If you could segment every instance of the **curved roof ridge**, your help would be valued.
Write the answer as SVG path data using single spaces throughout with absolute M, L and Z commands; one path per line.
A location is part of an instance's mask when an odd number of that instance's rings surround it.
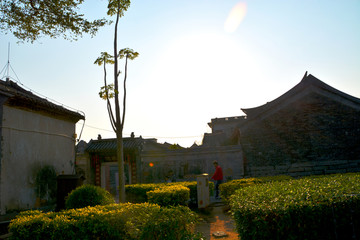
M 277 98 L 263 105 L 257 107 L 251 108 L 241 108 L 241 109 L 248 117 L 252 117 L 258 114 L 267 110 L 273 106 L 281 102 L 285 99 L 287 98 L 295 95 L 307 88 L 313 86 L 338 95 L 351 101 L 360 104 L 360 99 L 352 96 L 341 91 L 325 83 L 312 75 L 311 74 L 307 75 L 307 71 L 303 78 L 299 83 L 289 90 Z
M 307 78 L 303 80 L 311 82 L 314 85 L 325 90 L 330 92 L 335 93 L 349 100 L 360 104 L 360 98 L 355 97 L 344 92 L 333 87 L 318 79 L 312 75 L 310 74 Z

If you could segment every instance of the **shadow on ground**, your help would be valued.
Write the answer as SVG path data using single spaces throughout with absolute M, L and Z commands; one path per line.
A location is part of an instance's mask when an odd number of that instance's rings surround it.
M 211 203 L 207 209 L 198 212 L 201 219 L 199 223 L 195 226 L 195 232 L 201 232 L 206 239 L 207 240 L 223 239 L 226 240 L 238 240 L 239 238 L 235 228 L 235 223 L 231 216 L 229 212 L 229 207 L 222 202 L 221 200 L 217 200 L 211 197 Z

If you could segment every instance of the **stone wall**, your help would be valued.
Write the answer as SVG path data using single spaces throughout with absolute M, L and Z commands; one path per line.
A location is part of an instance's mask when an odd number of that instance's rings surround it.
M 289 175 L 293 177 L 298 177 L 314 175 L 319 175 L 340 173 L 355 172 L 360 172 L 360 159 L 358 160 L 331 160 L 327 161 L 307 162 L 303 162 L 295 163 L 287 165 L 271 166 L 253 166 L 248 173 L 247 177 L 269 176 L 280 175 Z
M 359 171 L 360 147 L 360 112 L 340 102 L 331 99 L 317 94 L 312 93 L 295 102 L 288 105 L 261 119 L 250 119 L 246 127 L 240 129 L 240 141 L 243 148 L 245 160 L 245 174 L 249 176 L 287 174 L 296 176 L 305 175 L 354 171 Z
M 243 167 L 242 152 L 240 146 L 226 146 L 222 147 L 199 147 L 187 149 L 172 150 L 160 152 L 152 152 L 150 151 L 141 153 L 141 160 L 142 182 L 165 182 L 168 177 L 174 177 L 174 181 L 189 181 L 196 180 L 196 176 L 203 173 L 207 173 L 211 176 L 214 172 L 213 160 L 217 160 L 223 171 L 225 180 L 242 178 L 244 174 Z

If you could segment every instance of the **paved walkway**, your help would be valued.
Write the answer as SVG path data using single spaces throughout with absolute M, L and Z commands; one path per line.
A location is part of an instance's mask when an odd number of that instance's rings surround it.
M 226 240 L 238 240 L 239 238 L 237 233 L 235 229 L 235 223 L 231 216 L 228 212 L 229 211 L 228 206 L 226 206 L 221 200 L 217 200 L 211 196 L 210 200 L 211 204 L 207 209 L 199 213 L 200 217 L 202 218 L 200 222 L 196 225 L 195 230 L 197 232 L 201 232 L 207 240 L 223 239 Z

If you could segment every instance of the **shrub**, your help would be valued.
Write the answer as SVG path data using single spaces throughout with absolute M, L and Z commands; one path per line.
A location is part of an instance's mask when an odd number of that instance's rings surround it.
M 171 240 L 178 239 L 193 239 L 192 228 L 196 220 L 196 216 L 189 208 L 181 206 L 177 206 L 179 207 L 162 208 L 151 216 L 155 219 L 156 223 L 155 225 L 153 221 L 149 221 L 142 226 L 142 231 L 140 239 L 147 240 L 153 240 L 160 239 L 158 240 L 167 239 Z
M 141 204 L 131 204 L 113 204 L 102 206 L 90 207 L 66 210 L 59 212 L 44 213 L 37 211 L 31 211 L 18 215 L 10 224 L 9 228 L 14 240 L 41 239 L 107 239 L 124 239 L 133 240 L 138 239 L 142 240 L 155 239 L 173 240 L 174 239 L 193 239 L 194 235 L 191 232 L 192 227 L 196 221 L 196 216 L 189 208 L 181 206 L 168 208 L 163 208 L 157 205 L 145 203 Z
M 163 186 L 154 190 L 150 191 L 147 192 L 147 195 L 149 203 L 153 203 L 158 204 L 161 206 L 173 206 L 182 205 L 186 206 L 189 200 L 190 196 L 190 192 L 189 188 L 179 185 L 170 185 L 166 186 Z
M 166 184 L 162 183 L 156 183 L 158 184 L 152 183 L 154 184 L 141 184 L 125 185 L 125 189 L 126 195 L 127 200 L 136 203 L 143 203 L 148 201 L 147 198 L 147 192 L 155 189 L 160 187 L 161 186 Z
M 112 195 L 109 192 L 102 188 L 97 186 L 91 185 L 82 185 L 71 192 L 67 197 L 65 203 L 66 208 L 68 209 L 77 208 L 81 208 L 89 206 L 104 205 L 110 204 L 115 202 Z
M 294 178 L 290 176 L 286 175 L 277 175 L 275 176 L 270 176 L 258 177 L 257 179 L 261 180 L 263 182 L 269 182 L 280 181 L 284 181 L 293 180 Z
M 169 184 L 181 185 L 186 187 L 190 189 L 190 202 L 193 204 L 197 204 L 197 181 L 192 181 L 190 182 L 181 182 L 171 183 Z M 209 187 L 210 195 L 213 195 L 214 191 L 214 182 L 210 182 L 209 180 Z
M 249 186 L 256 184 L 268 182 L 281 181 L 287 181 L 293 179 L 291 176 L 279 175 L 277 176 L 270 176 L 255 178 L 248 178 L 232 180 L 228 182 L 224 183 L 219 186 L 221 198 L 227 203 L 229 204 L 230 197 L 234 194 L 236 190 Z
M 242 179 L 232 180 L 228 182 L 224 183 L 219 186 L 220 191 L 220 195 L 223 200 L 228 203 L 229 203 L 230 196 L 234 194 L 236 190 L 252 185 L 256 184 L 257 183 L 261 183 L 262 181 L 258 179 L 254 178 L 248 178 L 246 179 Z
M 190 202 L 194 204 L 198 203 L 197 202 L 197 183 L 196 181 L 192 181 L 190 182 L 182 182 L 162 183 L 142 184 L 126 185 L 125 187 L 127 200 L 131 202 L 136 203 L 147 202 L 148 200 L 147 195 L 146 193 L 155 189 L 164 187 L 168 186 L 179 185 L 184 186 L 190 189 Z M 209 182 L 209 187 L 210 195 L 213 195 L 214 189 L 214 184 L 213 182 Z
M 345 174 L 343 175 L 333 175 L 314 178 L 309 177 L 297 180 L 274 182 L 270 182 L 262 184 L 258 184 L 237 190 L 230 199 L 232 211 L 235 219 L 238 232 L 242 240 L 253 239 L 350 239 L 354 233 L 357 237 L 360 233 L 360 174 Z
M 37 197 L 55 202 L 56 196 L 57 183 L 56 178 L 56 172 L 54 167 L 52 166 L 47 165 L 42 168 L 39 171 L 36 176 L 35 181 L 35 189 Z

